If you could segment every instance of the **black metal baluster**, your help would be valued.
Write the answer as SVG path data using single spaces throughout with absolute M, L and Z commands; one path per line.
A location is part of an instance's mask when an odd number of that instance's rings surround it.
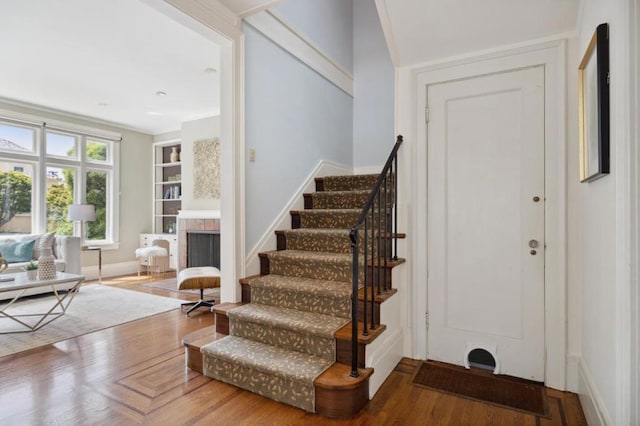
M 371 276 L 371 298 L 370 302 L 371 316 L 371 329 L 376 329 L 375 316 L 375 303 L 374 305 L 375 297 L 374 290 L 376 282 L 376 277 L 374 268 L 375 250 L 376 246 L 374 238 L 375 238 L 375 210 L 372 206 L 371 211 L 371 219 L 372 223 L 371 230 L 371 262 L 368 268 L 368 272 Z
M 387 207 L 389 202 L 387 184 L 388 184 L 387 175 L 385 175 L 383 188 L 384 197 L 383 195 L 384 203 L 384 217 L 383 224 L 384 222 L 383 239 L 383 256 L 384 260 L 383 281 L 383 291 L 388 291 L 388 262 L 387 264 L 388 255 L 387 248 L 389 240 L 388 239 L 389 235 L 388 234 L 388 220 Z
M 364 266 L 364 288 L 363 311 L 363 335 L 366 336 L 368 335 L 368 320 L 367 316 L 368 298 L 368 288 L 367 290 L 368 281 L 366 264 L 367 260 L 368 244 L 369 244 L 368 237 L 368 221 L 365 217 L 364 224 L 364 257 L 363 255 L 365 265 Z
M 357 329 L 358 307 L 357 299 L 358 283 L 358 232 L 357 227 L 351 228 L 350 237 L 351 241 L 353 265 L 352 270 L 352 351 L 351 369 L 350 376 L 352 377 L 358 377 L 358 337 Z

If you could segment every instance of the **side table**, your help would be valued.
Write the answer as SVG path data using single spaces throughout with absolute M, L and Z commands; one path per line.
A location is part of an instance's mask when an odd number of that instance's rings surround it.
M 82 251 L 97 251 L 98 253 L 98 280 L 100 284 L 102 283 L 101 279 L 102 259 L 102 248 L 98 246 L 86 246 L 82 248 Z

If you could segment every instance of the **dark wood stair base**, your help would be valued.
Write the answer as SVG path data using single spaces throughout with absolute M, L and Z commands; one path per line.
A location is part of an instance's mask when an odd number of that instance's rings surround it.
M 239 307 L 246 303 L 221 303 L 213 306 L 211 310 L 215 314 L 215 318 L 216 330 L 218 334 L 225 335 L 229 335 L 229 320 L 227 314 L 229 310 Z
M 217 333 L 214 326 L 209 327 L 203 328 L 190 333 L 183 337 L 182 342 L 185 348 L 185 363 L 188 368 L 201 374 L 203 374 L 203 358 L 199 348 L 225 336 L 224 334 Z
M 373 368 L 358 368 L 359 377 L 350 377 L 350 367 L 344 364 L 335 363 L 316 379 L 314 383 L 316 390 L 316 413 L 322 416 L 330 418 L 350 418 L 359 412 L 369 401 L 369 379 L 373 373 Z M 201 347 L 223 337 L 225 334 L 217 333 L 214 327 L 207 327 L 188 334 L 182 338 L 182 342 L 185 348 L 185 359 L 187 367 L 203 375 L 203 357 L 200 351 Z M 222 308 L 221 312 L 225 312 L 231 307 Z M 238 304 L 225 304 L 229 305 L 240 305 Z
M 362 369 L 358 369 L 359 375 L 355 378 L 350 376 L 351 368 L 344 364 L 338 363 L 334 363 L 331 367 L 321 374 L 314 382 L 315 388 L 315 402 L 316 413 L 324 417 L 331 418 L 345 419 L 353 417 L 366 405 L 369 400 L 369 379 L 374 371 L 372 368 Z

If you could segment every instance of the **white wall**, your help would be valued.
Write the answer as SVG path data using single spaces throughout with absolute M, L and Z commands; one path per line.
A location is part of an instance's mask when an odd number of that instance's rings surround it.
M 273 10 L 309 39 L 345 70 L 349 72 L 353 72 L 352 17 L 352 0 L 288 0 L 276 6 Z
M 182 123 L 181 134 L 180 138 L 181 142 L 182 184 L 182 210 L 218 210 L 220 207 L 220 199 L 196 199 L 193 197 L 194 175 L 194 167 L 193 146 L 195 141 L 203 139 L 215 138 L 220 136 L 220 116 L 215 116 Z
M 394 128 L 395 70 L 390 57 L 380 23 L 374 0 L 353 0 L 353 67 L 354 81 L 353 122 L 354 168 L 382 167 L 395 142 Z
M 584 409 L 589 421 L 595 423 L 629 424 L 629 376 L 630 362 L 638 363 L 629 359 L 630 263 L 637 263 L 637 259 L 630 259 L 630 202 L 636 198 L 630 191 L 632 164 L 630 153 L 632 146 L 629 139 L 629 90 L 631 78 L 629 71 L 629 0 L 583 0 L 578 23 L 577 51 L 568 60 L 575 70 L 598 24 L 608 22 L 610 29 L 610 54 L 611 174 L 594 182 L 570 186 L 569 191 L 577 190 L 575 213 L 580 226 L 570 240 L 569 250 L 579 265 L 574 277 L 580 290 L 580 337 L 571 341 L 580 344 L 581 359 L 578 384 Z M 577 162 L 577 156 L 569 156 L 569 161 Z
M 246 161 L 246 248 L 251 251 L 307 176 L 321 160 L 351 167 L 353 163 L 352 126 L 352 98 L 330 82 L 267 38 L 246 22 L 242 27 L 245 37 L 246 151 L 255 149 L 255 162 Z M 318 22 L 330 26 L 331 19 Z M 336 8 L 335 13 L 339 13 L 342 8 Z M 351 37 L 344 42 L 351 44 Z

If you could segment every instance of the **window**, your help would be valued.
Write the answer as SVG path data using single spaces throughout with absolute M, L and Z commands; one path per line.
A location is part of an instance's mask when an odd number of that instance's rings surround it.
M 94 204 L 97 220 L 87 223 L 87 239 L 92 244 L 108 244 L 116 241 L 117 225 L 118 147 L 119 135 L 57 122 L 55 127 L 36 120 L 23 121 L 0 117 L 0 233 L 27 233 L 54 232 L 60 235 L 80 235 L 80 224 L 68 221 L 68 210 L 70 204 Z

